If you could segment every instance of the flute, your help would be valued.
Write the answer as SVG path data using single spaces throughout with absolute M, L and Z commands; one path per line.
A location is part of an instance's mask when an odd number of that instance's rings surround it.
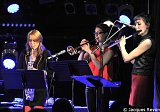
M 127 39 L 131 38 L 131 37 L 136 35 L 140 32 L 142 31 L 137 31 L 137 32 L 131 35 L 130 35 L 124 39 Z M 110 48 L 120 43 L 118 42 L 120 41 L 118 41 L 114 43 L 107 48 Z

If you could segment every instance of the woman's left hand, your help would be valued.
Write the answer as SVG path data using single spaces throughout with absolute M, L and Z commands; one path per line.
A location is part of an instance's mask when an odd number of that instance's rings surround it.
M 33 68 L 33 70 L 37 70 L 39 69 Z
M 126 44 L 126 40 L 125 36 L 122 36 L 120 40 L 119 41 L 120 47 L 127 45 Z

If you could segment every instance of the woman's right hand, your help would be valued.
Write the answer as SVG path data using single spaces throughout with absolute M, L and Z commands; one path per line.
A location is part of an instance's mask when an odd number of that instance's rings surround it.
M 89 49 L 90 51 L 90 46 L 88 42 L 90 42 L 88 40 L 84 39 L 82 39 L 80 43 L 81 49 L 87 52 Z
M 88 42 L 88 40 L 84 39 L 82 39 L 80 43 L 80 45 L 84 44 Z

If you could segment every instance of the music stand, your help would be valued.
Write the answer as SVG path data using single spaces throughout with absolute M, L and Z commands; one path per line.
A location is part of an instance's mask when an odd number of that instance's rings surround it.
M 98 87 L 119 87 L 121 83 L 119 82 L 111 82 L 101 77 L 97 76 L 96 76 L 90 75 L 92 76 L 72 76 L 70 77 L 90 87 L 95 87 L 96 91 L 96 112 L 99 112 L 100 110 L 98 104 L 99 100 L 98 102 Z
M 40 70 L 1 70 L 2 77 L 4 81 L 4 85 L 5 89 L 24 89 L 28 88 L 35 89 L 42 89 L 46 88 L 46 84 L 45 79 L 44 72 Z M 38 84 L 37 82 L 38 80 Z
M 46 79 L 45 81 L 46 77 L 44 73 L 44 71 L 40 70 L 25 70 L 23 71 L 22 72 L 24 86 L 25 90 L 26 88 L 35 89 L 46 89 L 47 88 L 46 85 Z
M 50 63 L 49 61 L 49 65 L 48 68 L 52 70 L 54 72 L 55 72 L 54 76 L 53 77 L 55 81 L 60 81 L 58 82 L 65 81 L 72 81 L 70 77 L 71 74 L 68 66 L 68 63 L 64 61 L 51 61 Z
M 90 87 L 119 87 L 121 84 L 121 82 L 112 82 L 105 79 L 101 77 L 97 76 L 96 76 L 90 75 L 92 76 L 72 76 L 70 77 Z
M 72 60 L 65 60 L 63 61 L 53 61 L 49 63 L 49 69 L 50 69 L 55 73 L 53 77 L 55 81 L 72 81 L 72 102 L 74 105 L 74 81 L 71 77 L 71 76 L 75 75 L 73 76 L 77 75 L 75 76 L 86 75 L 91 75 L 92 73 L 90 69 L 89 68 L 87 61 L 81 60 L 82 61 Z M 53 84 L 53 89 L 54 89 L 54 85 Z M 53 91 L 53 96 L 54 94 L 54 90 Z
M 68 64 L 66 62 L 62 61 L 50 61 L 48 67 L 48 69 L 53 71 L 53 75 L 52 75 L 50 84 L 49 93 L 50 95 L 50 90 L 52 86 L 53 89 L 53 93 L 54 101 L 53 104 L 55 101 L 55 82 L 71 81 L 73 80 L 70 78 L 70 72 L 68 66 Z
M 4 88 L 7 89 L 22 89 L 23 91 L 23 102 L 24 100 L 24 94 L 25 96 L 24 89 L 30 88 L 33 89 L 42 89 L 46 88 L 46 84 L 44 72 L 40 70 L 1 70 L 2 77 L 4 81 Z M 24 102 L 23 105 L 24 107 Z
M 13 70 L 1 70 L 2 78 L 4 82 L 4 88 L 7 89 L 23 89 L 22 80 L 21 72 Z
M 70 69 L 71 76 L 77 76 L 88 75 L 92 75 L 92 72 L 89 67 L 87 61 L 83 60 L 78 60 L 80 61 L 74 60 L 65 60 L 64 62 L 68 63 L 69 71 Z

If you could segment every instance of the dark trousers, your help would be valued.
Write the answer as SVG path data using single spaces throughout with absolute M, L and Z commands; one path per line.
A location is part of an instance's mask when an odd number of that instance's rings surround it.
M 110 88 L 105 88 L 101 87 L 96 89 L 97 88 L 87 87 L 86 88 L 86 101 L 88 109 L 88 112 L 97 112 L 96 109 L 97 111 L 97 107 L 98 108 L 98 112 L 107 112 L 109 111 L 109 100 L 111 96 L 111 93 Z M 97 90 L 98 96 L 98 98 L 97 98 L 96 94 L 96 90 Z M 98 100 L 98 102 L 96 101 Z M 98 103 L 98 107 L 97 106 Z

